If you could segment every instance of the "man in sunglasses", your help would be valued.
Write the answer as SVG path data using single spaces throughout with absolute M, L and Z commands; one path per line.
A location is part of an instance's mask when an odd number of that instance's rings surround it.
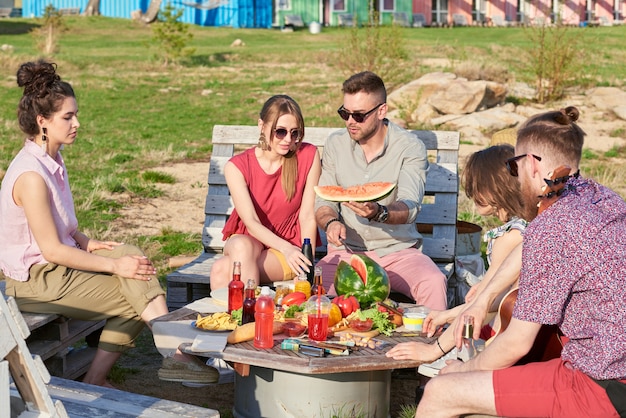
M 387 119 L 386 89 L 381 78 L 372 72 L 362 72 L 352 76 L 343 83 L 343 104 L 338 110 L 338 114 L 345 122 L 346 128 L 330 135 L 325 144 L 322 162 L 322 173 L 319 184 L 346 187 L 372 182 L 395 182 L 396 187 L 389 196 L 377 202 L 345 202 L 341 204 L 316 198 L 316 218 L 318 226 L 325 230 L 328 242 L 328 254 L 320 262 L 326 282 L 330 283 L 340 260 L 349 261 L 352 252 L 363 252 L 383 267 L 388 273 L 392 289 L 405 295 L 419 304 L 438 310 L 446 309 L 446 278 L 431 259 L 420 251 L 421 237 L 416 228 L 415 222 L 422 201 L 428 164 L 425 145 L 417 137 Z
M 519 179 L 523 197 L 528 204 L 540 204 L 540 213 L 528 226 L 523 237 L 519 291 L 510 323 L 479 355 L 467 362 L 450 362 L 427 384 L 416 417 L 453 417 L 475 413 L 493 416 L 587 418 L 609 418 L 626 417 L 626 217 L 626 201 L 614 192 L 590 179 L 583 179 L 578 173 L 585 132 L 575 123 L 580 115 L 575 106 L 534 116 L 521 127 L 517 135 L 516 156 L 505 161 L 511 175 Z M 560 358 L 547 361 L 514 366 L 536 343 L 535 339 L 543 325 L 557 325 L 565 337 Z M 480 327 L 473 326 L 475 339 Z

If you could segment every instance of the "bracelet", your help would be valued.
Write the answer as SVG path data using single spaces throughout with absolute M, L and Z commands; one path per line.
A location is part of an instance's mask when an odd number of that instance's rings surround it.
M 445 355 L 447 354 L 443 349 L 440 344 L 438 337 L 436 340 L 437 345 L 442 352 L 444 356 Z
M 324 232 L 326 232 L 330 224 L 334 222 L 341 222 L 340 219 L 336 218 L 332 218 L 326 223 L 324 228 Z

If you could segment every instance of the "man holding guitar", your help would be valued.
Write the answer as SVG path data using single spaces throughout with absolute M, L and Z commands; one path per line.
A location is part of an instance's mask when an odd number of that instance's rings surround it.
M 604 186 L 577 175 L 585 133 L 575 123 L 580 113 L 573 106 L 560 111 L 548 112 L 532 117 L 518 132 L 515 156 L 506 162 L 511 174 L 519 178 L 524 199 L 529 204 L 539 204 L 543 211 L 530 223 L 523 237 L 522 266 L 519 282 L 519 292 L 510 324 L 481 354 L 466 363 L 452 362 L 428 383 L 416 413 L 417 417 L 454 417 L 470 413 L 512 417 L 626 417 L 626 259 L 626 204 L 622 198 Z M 530 350 L 543 324 L 557 325 L 568 338 L 559 359 L 511 367 Z M 476 307 L 471 307 L 460 315 L 476 314 Z M 476 339 L 480 326 L 474 326 Z

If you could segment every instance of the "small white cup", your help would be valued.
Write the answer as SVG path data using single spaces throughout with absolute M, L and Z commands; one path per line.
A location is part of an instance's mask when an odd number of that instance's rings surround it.
M 428 316 L 429 309 L 425 307 L 416 307 L 418 308 L 411 309 L 407 311 L 403 314 L 403 324 L 406 330 L 411 331 L 422 332 L 424 319 Z

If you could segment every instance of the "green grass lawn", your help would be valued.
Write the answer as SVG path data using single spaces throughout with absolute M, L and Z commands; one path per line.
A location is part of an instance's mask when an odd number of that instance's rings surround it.
M 67 30 L 61 35 L 58 52 L 50 59 L 57 63 L 61 76 L 72 83 L 77 93 L 81 126 L 77 143 L 64 151 L 82 229 L 95 236 L 106 229 L 108 221 L 117 216 L 116 194 L 123 192 L 148 197 L 158 193 L 154 182 L 165 181 L 158 175 L 138 175 L 164 163 L 207 159 L 211 151 L 211 134 L 214 124 L 255 124 L 262 103 L 272 94 L 287 93 L 301 103 L 308 126 L 342 126 L 334 110 L 341 104 L 340 83 L 349 75 L 342 67 L 340 54 L 350 35 L 350 29 L 326 28 L 314 36 L 304 29 L 290 33 L 273 30 L 192 27 L 194 54 L 178 66 L 163 67 L 154 57 L 156 50 L 150 43 L 152 34 L 149 26 L 127 20 L 98 17 L 66 17 Z M 399 29 L 407 53 L 405 59 L 398 60 L 393 79 L 386 80 L 390 89 L 433 70 L 422 65 L 426 59 L 445 58 L 455 66 L 468 61 L 485 66 L 497 66 L 512 79 L 532 83 L 532 77 L 523 67 L 530 42 L 525 28 L 480 28 L 468 27 L 448 29 Z M 21 92 L 14 79 L 19 63 L 39 58 L 35 38 L 29 31 L 40 23 L 31 19 L 3 19 L 0 23 L 0 44 L 12 45 L 12 51 L 0 51 L 0 85 L 3 99 L 0 106 L 0 177 L 21 146 L 23 136 L 16 123 L 16 108 Z M 585 38 L 584 49 L 588 57 L 575 77 L 583 85 L 623 85 L 626 79 L 626 26 L 577 29 Z M 189 240 L 169 230 L 164 237 L 137 237 L 137 241 L 175 242 L 159 255 L 167 258 L 189 250 Z M 246 46 L 230 46 L 237 39 L 241 39 Z M 199 237 L 193 237 L 196 248 L 200 250 Z

